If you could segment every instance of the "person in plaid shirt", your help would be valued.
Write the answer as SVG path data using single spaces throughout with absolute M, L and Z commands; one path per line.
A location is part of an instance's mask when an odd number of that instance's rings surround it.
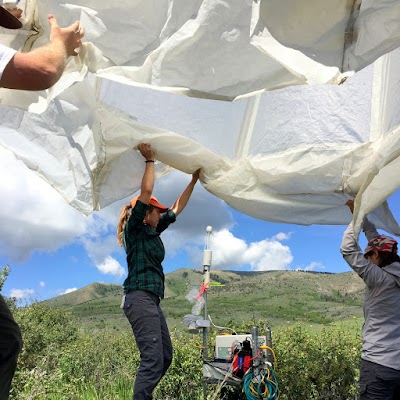
M 191 195 L 199 176 L 200 169 L 194 173 L 189 184 L 170 209 L 162 204 L 152 195 L 154 186 L 154 155 L 151 145 L 142 143 L 138 147 L 145 160 L 146 166 L 141 185 L 141 191 L 140 195 L 131 200 L 130 204 L 123 207 L 117 229 L 117 235 L 119 243 L 126 250 L 128 267 L 128 276 L 124 283 L 124 289 L 123 310 L 131 325 L 140 354 L 140 363 L 135 380 L 133 400 L 151 400 L 153 391 L 156 386 L 168 369 L 172 361 L 172 345 L 166 321 L 160 306 L 160 301 L 164 296 L 164 276 L 162 264 L 165 254 L 165 250 L 160 235 L 176 218 L 184 209 Z

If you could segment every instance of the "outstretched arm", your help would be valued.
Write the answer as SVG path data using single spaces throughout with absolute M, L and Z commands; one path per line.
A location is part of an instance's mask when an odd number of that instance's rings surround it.
M 191 181 L 187 187 L 184 191 L 175 202 L 172 207 L 172 210 L 175 214 L 177 216 L 181 213 L 187 204 L 190 197 L 193 191 L 195 185 L 199 178 L 200 169 L 194 173 L 193 172 Z
M 383 280 L 387 279 L 387 274 L 380 268 L 365 258 L 357 242 L 357 238 L 354 233 L 353 222 L 351 222 L 344 233 L 340 250 L 345 260 L 354 271 L 363 279 L 367 286 L 371 288 L 381 284 Z M 374 225 L 369 222 L 367 218 L 364 218 L 363 229 L 368 238 L 367 232 L 372 229 L 375 230 Z M 346 203 L 352 213 L 354 210 L 354 200 L 349 200 Z
M 49 44 L 27 53 L 17 52 L 7 65 L 0 79 L 0 86 L 11 89 L 30 90 L 44 90 L 54 85 L 60 78 L 64 70 L 66 61 L 68 57 L 77 55 L 75 49 L 81 46 L 81 40 L 84 35 L 84 29 L 80 26 L 78 21 L 66 28 L 60 28 L 55 17 L 52 15 L 48 16 L 51 29 Z
M 145 204 L 149 204 L 151 196 L 153 191 L 154 185 L 154 153 L 150 144 L 141 143 L 138 147 L 139 150 L 146 161 L 145 165 L 145 171 L 142 179 L 141 186 L 141 193 L 138 198 L 141 202 Z

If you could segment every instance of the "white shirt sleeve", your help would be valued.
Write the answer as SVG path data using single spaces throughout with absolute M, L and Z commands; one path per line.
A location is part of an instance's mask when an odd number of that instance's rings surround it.
M 1 44 L 0 45 L 0 81 L 2 76 L 2 75 L 5 68 L 16 52 L 17 51 Z

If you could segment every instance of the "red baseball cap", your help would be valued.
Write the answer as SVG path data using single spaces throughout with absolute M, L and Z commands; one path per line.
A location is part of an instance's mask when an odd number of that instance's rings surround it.
M 157 199 L 153 196 L 151 196 L 149 203 L 151 205 L 159 209 L 161 213 L 164 213 L 168 211 L 168 207 L 159 203 Z M 140 196 L 137 196 L 131 200 L 130 203 L 132 208 L 134 208 L 135 205 L 139 197 Z
M 379 235 L 374 238 L 368 242 L 367 246 L 364 251 L 364 256 L 366 256 L 369 252 L 374 251 L 379 251 L 392 252 L 396 254 L 397 254 L 397 241 L 390 237 L 382 235 Z
M 22 27 L 22 23 L 13 15 L 5 9 L 2 5 L 3 1 L 1 0 L 0 1 L 0 26 L 4 27 L 8 29 L 18 29 Z

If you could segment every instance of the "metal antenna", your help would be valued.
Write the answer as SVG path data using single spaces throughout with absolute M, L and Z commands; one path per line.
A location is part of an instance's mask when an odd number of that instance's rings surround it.
M 206 240 L 204 252 L 203 257 L 203 283 L 206 287 L 203 293 L 204 305 L 204 320 L 208 320 L 207 299 L 207 286 L 210 282 L 210 271 L 212 256 L 212 250 L 210 249 L 212 228 L 211 226 L 207 226 L 206 231 Z M 203 362 L 208 360 L 208 339 L 207 324 L 204 324 L 203 331 L 203 347 L 202 352 Z M 207 400 L 207 386 L 205 381 L 203 377 L 203 394 L 204 400 Z

